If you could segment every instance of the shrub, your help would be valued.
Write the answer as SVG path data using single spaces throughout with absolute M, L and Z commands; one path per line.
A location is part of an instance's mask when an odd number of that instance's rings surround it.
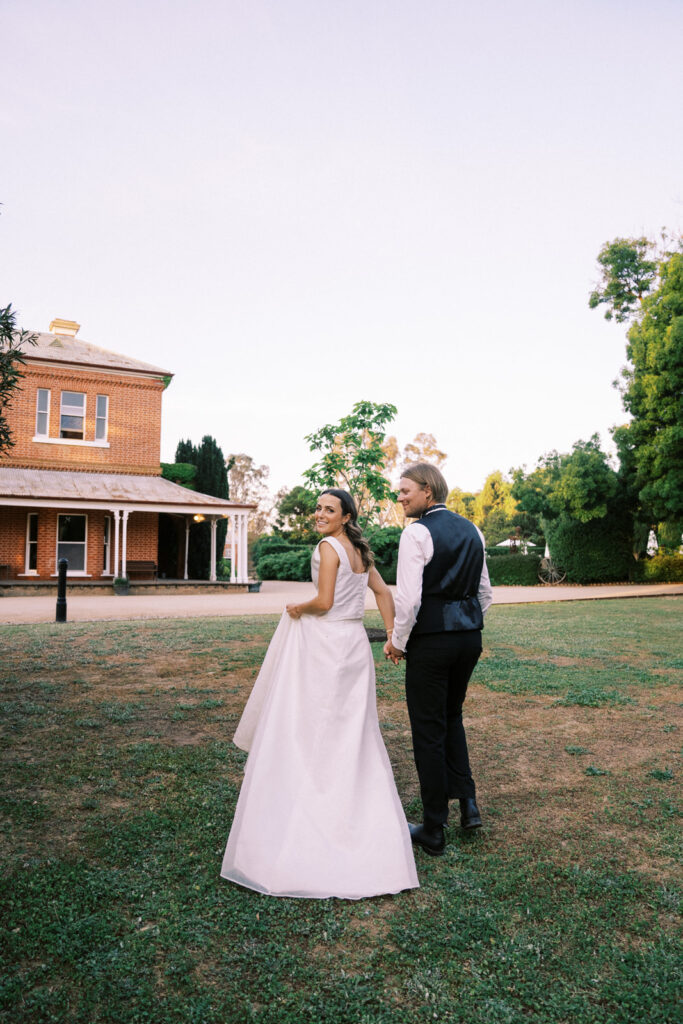
M 161 463 L 162 475 L 163 478 L 182 486 L 192 489 L 196 489 L 196 485 L 195 481 L 197 473 L 197 466 L 189 463 Z
M 683 556 L 678 554 L 672 555 L 665 555 L 659 554 L 641 563 L 642 569 L 642 576 L 648 582 L 683 582 Z
M 626 510 L 612 510 L 606 516 L 583 523 L 563 513 L 557 519 L 545 522 L 545 529 L 553 562 L 566 571 L 568 582 L 581 584 L 625 581 L 633 577 L 636 565 L 632 553 L 632 518 Z
M 311 577 L 310 564 L 313 549 L 305 544 L 296 548 L 290 547 L 286 550 L 262 555 L 256 563 L 257 572 L 260 578 L 270 580 L 310 581 Z
M 253 562 L 257 562 L 262 556 L 292 549 L 294 547 L 298 548 L 301 544 L 295 544 L 287 538 L 279 535 L 264 535 L 259 536 L 253 545 L 251 551 Z
M 375 557 L 375 564 L 384 581 L 389 584 L 395 584 L 398 555 L 398 548 L 402 530 L 398 527 L 368 527 L 365 533 Z
M 509 554 L 504 557 L 496 557 L 487 562 L 490 580 L 493 586 L 508 585 L 528 586 L 538 584 L 538 574 L 540 563 L 540 556 L 534 555 Z

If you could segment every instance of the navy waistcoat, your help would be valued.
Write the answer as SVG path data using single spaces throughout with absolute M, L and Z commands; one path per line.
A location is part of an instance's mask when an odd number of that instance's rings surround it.
M 434 555 L 423 571 L 422 602 L 411 635 L 429 633 L 474 630 L 483 628 L 483 616 L 477 595 L 484 561 L 484 551 L 481 538 L 475 526 L 467 519 L 442 507 L 438 507 L 424 515 L 418 522 L 429 530 L 434 548 Z

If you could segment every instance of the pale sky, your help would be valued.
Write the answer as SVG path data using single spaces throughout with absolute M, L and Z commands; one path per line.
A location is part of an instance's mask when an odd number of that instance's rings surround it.
M 172 461 L 178 439 L 212 434 L 227 454 L 242 451 L 270 467 L 270 487 L 293 486 L 313 460 L 303 436 L 346 414 L 357 400 L 394 403 L 400 411 L 391 430 L 404 445 L 419 431 L 431 432 L 446 453 L 449 485 L 477 490 L 491 470 L 534 464 L 539 456 L 599 432 L 607 445 L 611 426 L 626 419 L 612 383 L 625 359 L 625 331 L 586 306 L 601 245 L 618 236 L 649 235 L 683 226 L 683 132 L 681 128 L 683 5 L 680 0 L 494 0 L 475 4 L 461 0 L 135 0 L 0 0 L 0 120 L 4 153 L 0 165 L 0 304 L 13 303 L 25 328 L 45 331 L 53 317 L 77 320 L 83 340 L 160 365 L 176 374 L 164 397 L 163 460 Z

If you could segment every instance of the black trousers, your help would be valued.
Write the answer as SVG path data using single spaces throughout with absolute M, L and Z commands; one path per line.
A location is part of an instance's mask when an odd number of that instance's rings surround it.
M 410 638 L 406 653 L 406 695 L 411 726 L 415 761 L 419 779 L 425 826 L 431 828 L 445 824 L 448 819 L 448 798 L 475 798 L 475 786 L 470 767 L 465 732 L 462 720 L 462 709 L 469 681 L 482 650 L 481 630 L 422 634 Z

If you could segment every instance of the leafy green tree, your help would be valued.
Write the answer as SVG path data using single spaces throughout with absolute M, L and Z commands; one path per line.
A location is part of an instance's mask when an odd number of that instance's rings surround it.
M 446 503 L 447 507 L 452 511 L 468 519 L 474 521 L 474 508 L 477 497 L 476 492 L 467 492 L 456 486 L 449 492 Z
M 674 253 L 661 263 L 660 284 L 656 291 L 643 300 L 643 315 L 628 330 L 627 354 L 631 365 L 622 371 L 622 398 L 625 409 L 631 414 L 631 422 L 615 430 L 615 439 L 620 453 L 625 455 L 625 471 L 630 475 L 644 513 L 643 518 L 679 524 L 683 521 L 683 253 Z
M 550 520 L 564 514 L 580 522 L 587 522 L 595 518 L 602 518 L 607 514 L 608 506 L 617 496 L 619 485 L 617 474 L 609 464 L 607 455 L 601 450 L 599 435 L 595 434 L 587 442 L 579 441 L 575 443 L 571 453 L 562 455 L 554 450 L 541 458 L 536 469 L 528 475 L 523 468 L 514 470 L 511 493 L 522 511 Z
M 296 542 L 312 542 L 317 539 L 314 524 L 314 515 L 318 494 L 310 489 L 298 485 L 288 491 L 284 489 L 278 492 L 276 508 L 277 512 L 276 527 L 279 532 Z
M 227 500 L 229 495 L 226 461 L 222 451 L 215 440 L 206 434 L 197 448 L 189 440 L 179 442 L 176 451 L 176 463 L 188 463 L 196 466 L 196 474 L 194 478 L 194 488 L 200 493 L 222 498 Z M 190 543 L 188 555 L 188 572 L 190 577 L 196 579 L 210 579 L 211 543 L 211 530 L 209 522 L 194 524 L 190 531 Z M 227 520 L 220 518 L 217 525 L 216 552 L 217 566 L 221 564 L 227 529 Z
M 196 465 L 181 462 L 175 463 L 165 463 L 161 462 L 162 473 L 162 477 L 172 482 L 192 490 L 196 490 L 195 484 L 197 469 Z
M 601 282 L 589 296 L 589 308 L 595 308 L 602 304 L 606 304 L 605 319 L 610 320 L 614 318 L 618 322 L 629 320 L 636 314 L 639 306 L 654 284 L 657 273 L 657 261 L 647 256 L 652 254 L 654 244 L 645 237 L 634 239 L 626 239 L 618 238 L 604 245 L 598 256 L 598 261 L 602 274 Z
M 10 304 L 0 309 L 0 456 L 15 445 L 5 413 L 9 407 L 16 392 L 20 389 L 19 382 L 23 376 L 20 368 L 25 362 L 25 347 L 29 344 L 35 344 L 37 336 L 24 330 L 19 330 L 16 324 L 17 314 Z
M 321 452 L 320 460 L 302 474 L 311 488 L 318 492 L 325 487 L 340 487 L 349 490 L 356 500 L 361 523 L 366 524 L 378 518 L 383 504 L 394 497 L 390 484 L 384 474 L 386 455 L 382 446 L 385 441 L 385 429 L 396 414 L 396 407 L 390 404 L 377 404 L 362 400 L 354 405 L 351 414 L 344 417 L 336 424 L 329 424 L 306 436 L 311 452 Z
M 543 529 L 548 541 L 553 559 L 567 571 L 569 579 L 576 582 L 606 581 L 626 578 L 632 564 L 633 528 L 633 514 L 624 501 L 624 491 L 619 476 L 610 465 L 607 455 L 601 450 L 599 437 L 596 433 L 586 442 L 580 441 L 575 444 L 571 453 L 561 454 L 555 451 L 541 458 L 536 469 L 528 474 L 522 469 L 514 470 L 512 493 L 522 511 L 542 518 Z

